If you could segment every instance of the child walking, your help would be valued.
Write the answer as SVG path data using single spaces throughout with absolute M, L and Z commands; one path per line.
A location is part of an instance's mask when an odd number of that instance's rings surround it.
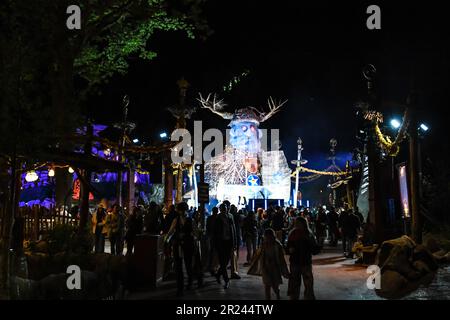
M 265 229 L 263 243 L 259 253 L 255 258 L 248 272 L 249 274 L 258 275 L 262 275 L 263 283 L 265 287 L 265 295 L 267 300 L 271 300 L 271 291 L 273 290 L 277 299 L 280 299 L 280 292 L 279 287 L 282 283 L 282 276 L 289 279 L 289 271 L 285 260 L 283 246 L 276 238 L 275 232 L 272 228 Z

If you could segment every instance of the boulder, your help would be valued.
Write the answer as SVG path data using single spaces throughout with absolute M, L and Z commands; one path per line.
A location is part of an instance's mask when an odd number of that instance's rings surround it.
M 440 250 L 441 249 L 440 246 L 439 242 L 433 237 L 431 236 L 428 237 L 427 236 L 424 242 L 424 246 L 430 251 L 428 252 L 434 253 Z
M 376 290 L 376 292 L 379 296 L 390 299 L 394 299 L 402 296 L 405 289 L 408 285 L 408 280 L 398 272 L 391 270 L 387 270 L 381 274 L 381 282 L 380 284 L 381 288 Z
M 395 251 L 401 251 L 408 255 L 412 252 L 415 246 L 415 242 L 409 237 L 404 235 L 402 237 L 385 241 L 382 244 L 379 250 L 378 255 L 376 261 L 377 265 L 381 266 L 385 264 L 386 260 L 388 259 L 391 254 L 391 251 L 395 248 L 399 248 Z
M 425 263 L 429 269 L 431 271 L 435 271 L 438 269 L 438 265 L 431 252 L 424 246 L 419 244 L 414 248 L 413 255 L 413 261 L 421 261 Z
M 64 273 L 50 275 L 39 281 L 37 289 L 39 294 L 39 299 L 50 300 L 85 300 L 104 299 L 113 295 L 111 283 L 104 277 L 93 272 L 82 270 L 81 273 L 81 289 L 68 289 L 67 284 L 67 280 L 70 274 Z
M 426 246 L 416 244 L 412 239 L 407 236 L 402 237 L 383 242 L 378 253 L 376 261 L 381 270 L 381 289 L 376 291 L 380 296 L 388 298 L 399 298 L 415 290 L 422 284 L 429 284 L 432 280 L 438 268 L 437 262 L 433 254 L 428 250 Z
M 48 254 L 49 252 L 49 245 L 47 241 L 39 241 L 35 244 L 34 251 L 38 253 L 43 253 Z

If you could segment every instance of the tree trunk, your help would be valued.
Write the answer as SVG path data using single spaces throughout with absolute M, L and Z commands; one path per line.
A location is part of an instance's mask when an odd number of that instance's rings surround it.
M 20 173 L 17 169 L 20 165 L 20 163 L 14 155 L 12 163 L 12 168 L 10 184 L 8 191 L 9 196 L 7 197 L 6 204 L 2 221 L 2 236 L 0 242 L 0 299 L 8 299 L 10 295 L 10 283 L 9 285 L 11 269 L 10 268 L 10 252 L 14 219 L 18 206 L 19 196 L 18 192 L 20 188 Z

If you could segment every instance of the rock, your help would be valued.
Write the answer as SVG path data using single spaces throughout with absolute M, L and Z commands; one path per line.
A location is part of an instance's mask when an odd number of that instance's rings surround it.
M 413 262 L 413 267 L 419 272 L 423 275 L 429 273 L 433 271 L 429 268 L 428 264 L 423 261 L 419 260 Z
M 432 253 L 434 253 L 440 250 L 441 249 L 439 243 L 434 237 L 430 236 L 431 237 L 427 237 L 424 242 L 424 246 Z
M 34 249 L 36 253 L 43 253 L 48 254 L 49 252 L 49 245 L 47 241 L 40 241 L 38 242 L 37 242 Z
M 438 269 L 438 265 L 432 254 L 430 252 L 425 246 L 419 244 L 414 248 L 413 257 L 413 261 L 415 261 L 419 260 L 424 262 L 430 270 L 431 271 L 435 271 Z
M 50 260 L 48 255 L 41 253 L 34 253 L 32 254 L 27 254 L 26 257 L 27 261 L 28 275 L 29 279 L 35 280 L 39 280 L 43 278 L 48 275 L 50 270 L 51 266 Z
M 384 241 L 380 247 L 376 261 L 376 264 L 380 266 L 384 265 L 384 264 L 388 258 L 391 253 L 391 250 L 396 247 L 402 248 L 401 249 L 401 251 L 406 251 L 408 252 L 413 250 L 416 244 L 415 243 L 411 238 L 405 235 L 402 237 L 385 241 Z
M 411 292 L 416 289 L 422 284 L 429 284 L 433 279 L 438 266 L 435 256 L 428 250 L 426 246 L 416 244 L 412 239 L 407 236 L 402 237 L 383 242 L 378 253 L 377 262 L 381 270 L 381 282 L 382 288 L 376 292 L 381 296 L 388 298 L 399 298 Z
M 37 293 L 38 283 L 37 281 L 25 278 L 15 276 L 11 276 L 11 300 L 34 300 L 39 298 Z
M 106 298 L 113 295 L 111 283 L 101 276 L 93 272 L 82 270 L 81 273 L 81 289 L 75 289 L 71 290 L 67 288 L 67 280 L 69 276 L 67 273 L 53 274 L 46 277 L 38 282 L 38 291 L 40 299 L 51 300 L 90 300 Z
M 391 270 L 387 270 L 381 273 L 381 288 L 376 290 L 376 292 L 379 296 L 390 299 L 400 298 L 404 293 L 405 288 L 408 286 L 408 280 L 398 272 Z

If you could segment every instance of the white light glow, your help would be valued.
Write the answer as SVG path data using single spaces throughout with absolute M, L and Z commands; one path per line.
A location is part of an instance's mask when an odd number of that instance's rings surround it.
M 167 133 L 166 132 L 162 132 L 161 134 L 160 132 L 160 138 L 166 138 L 167 137 Z
M 26 173 L 25 180 L 28 182 L 32 182 L 37 181 L 39 177 L 38 176 L 36 172 L 34 171 L 30 171 Z
M 422 123 L 420 126 L 420 128 L 424 131 L 428 131 L 429 129 L 430 128 L 426 125 Z
M 68 170 L 68 172 L 72 174 L 73 172 L 74 174 L 74 169 L 71 167 L 69 167 Z
M 395 129 L 397 129 L 401 126 L 401 122 L 400 121 L 396 119 L 392 119 L 390 122 L 391 126 Z
M 54 169 L 49 169 L 48 174 L 49 177 L 54 177 L 55 176 L 55 172 Z

